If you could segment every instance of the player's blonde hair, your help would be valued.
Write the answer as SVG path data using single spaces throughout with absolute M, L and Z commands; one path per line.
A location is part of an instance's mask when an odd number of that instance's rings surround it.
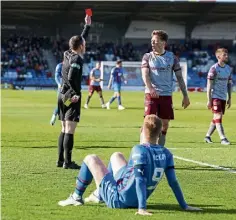
M 218 48 L 215 53 L 216 57 L 217 56 L 223 53 L 228 53 L 228 50 L 225 48 Z
M 153 30 L 152 35 L 151 33 L 151 37 L 153 37 L 155 35 L 159 36 L 160 40 L 163 41 L 167 42 L 168 40 L 168 34 L 163 30 Z
M 147 115 L 144 120 L 143 129 L 144 135 L 148 140 L 153 139 L 159 137 L 159 135 L 161 131 L 162 127 L 162 123 L 161 119 L 157 116 L 153 114 L 149 115 Z

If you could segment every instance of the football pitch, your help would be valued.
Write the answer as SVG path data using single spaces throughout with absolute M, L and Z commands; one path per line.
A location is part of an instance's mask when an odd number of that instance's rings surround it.
M 184 111 L 181 106 L 181 93 L 174 93 L 175 120 L 171 122 L 167 137 L 166 145 L 176 157 L 175 162 L 176 172 L 186 200 L 189 205 L 203 208 L 203 212 L 193 213 L 181 211 L 173 194 L 164 177 L 148 201 L 148 210 L 152 212 L 154 216 L 134 216 L 136 209 L 118 210 L 108 208 L 103 204 L 89 204 L 79 207 L 60 207 L 56 204 L 61 200 L 66 199 L 74 189 L 75 181 L 78 171 L 74 170 L 67 170 L 56 167 L 57 153 L 57 139 L 60 132 L 60 124 L 58 120 L 52 128 L 49 123 L 53 110 L 56 104 L 56 91 L 12 91 L 2 90 L 2 125 L 1 172 L 2 219 L 9 220 L 34 220 L 38 219 L 47 220 L 63 220 L 98 219 L 105 220 L 110 219 L 114 220 L 141 219 L 164 219 L 168 220 L 181 219 L 190 219 L 197 220 L 214 219 L 227 220 L 236 219 L 236 93 L 232 94 L 232 107 L 227 111 L 223 120 L 226 136 L 231 142 L 231 146 L 224 146 L 220 144 L 218 134 L 215 130 L 212 138 L 215 143 L 210 145 L 204 143 L 203 139 L 208 128 L 212 115 L 210 111 L 206 109 L 206 93 L 190 93 L 191 106 Z M 143 118 L 143 107 L 144 97 L 143 92 L 123 92 L 122 103 L 128 109 L 118 112 L 116 100 L 111 106 L 111 110 L 101 109 L 98 95 L 94 94 L 90 102 L 89 110 L 82 109 L 81 120 L 77 128 L 74 141 L 73 160 L 80 163 L 87 154 L 97 154 L 107 163 L 111 154 L 119 150 L 128 157 L 131 148 L 139 142 L 139 133 Z M 86 192 L 85 197 L 95 189 L 94 181 Z M 104 92 L 105 102 L 110 98 L 113 92 Z M 88 92 L 83 92 L 83 105 Z

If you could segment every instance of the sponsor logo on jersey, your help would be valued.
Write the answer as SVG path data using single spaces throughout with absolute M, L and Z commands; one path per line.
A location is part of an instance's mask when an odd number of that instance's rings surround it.
M 217 80 L 224 81 L 228 80 L 228 77 L 218 77 Z
M 169 71 L 171 67 L 169 64 L 168 66 L 164 67 L 156 67 L 154 66 L 149 68 L 154 71 L 156 70 L 161 72 L 164 71 Z

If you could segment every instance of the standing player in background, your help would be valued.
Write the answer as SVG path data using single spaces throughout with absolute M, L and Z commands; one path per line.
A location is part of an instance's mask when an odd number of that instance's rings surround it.
M 156 114 L 162 121 L 162 129 L 161 136 L 158 142 L 161 146 L 165 145 L 167 131 L 169 126 L 169 121 L 174 119 L 174 114 L 172 101 L 173 83 L 173 73 L 174 71 L 181 91 L 183 95 L 182 105 L 184 109 L 188 107 L 190 103 L 188 96 L 186 86 L 182 74 L 181 68 L 178 60 L 172 52 L 165 50 L 168 39 L 167 33 L 162 30 L 153 30 L 151 38 L 152 52 L 144 54 L 141 67 L 142 69 L 142 76 L 145 86 L 145 116 L 151 114 Z M 141 132 L 140 142 L 142 143 L 143 133 Z
M 230 108 L 231 104 L 232 81 L 231 76 L 232 70 L 230 66 L 225 63 L 228 61 L 228 53 L 227 49 L 223 48 L 218 48 L 215 54 L 218 62 L 211 67 L 208 74 L 207 89 L 207 96 L 208 100 L 207 105 L 208 109 L 212 109 L 213 115 L 213 119 L 211 123 L 208 131 L 204 140 L 207 143 L 212 143 L 211 136 L 216 129 L 217 129 L 219 136 L 221 140 L 221 144 L 225 145 L 229 145 L 231 143 L 227 139 L 225 135 L 222 123 L 222 118 L 225 111 L 226 99 L 227 101 L 228 108 Z M 227 92 L 228 94 L 228 101 L 227 98 Z
M 58 64 L 57 65 L 55 71 L 55 80 L 57 84 L 58 88 L 57 96 L 58 98 L 59 91 L 61 87 L 62 73 L 61 74 L 62 70 L 62 66 L 63 64 L 62 62 Z M 56 121 L 56 117 L 58 114 L 58 105 L 54 110 L 54 112 L 51 118 L 50 123 L 53 126 L 54 125 Z
M 81 35 L 74 36 L 69 40 L 69 44 L 70 50 L 65 51 L 63 60 L 62 73 L 62 85 L 58 100 L 59 112 L 59 118 L 61 121 L 62 129 L 58 139 L 58 157 L 57 166 L 62 167 L 66 169 L 77 169 L 81 167 L 72 162 L 72 153 L 74 142 L 74 134 L 77 124 L 80 120 L 81 100 L 81 87 L 83 64 L 83 56 L 85 52 L 86 48 L 86 42 L 85 40 L 88 35 L 91 23 L 91 17 L 86 14 L 85 21 L 85 26 L 83 31 Z
M 88 94 L 88 96 L 86 102 L 84 106 L 85 109 L 88 109 L 88 105 L 91 98 L 95 90 L 98 93 L 101 101 L 101 104 L 102 108 L 106 108 L 106 105 L 105 105 L 102 93 L 102 88 L 101 90 L 100 82 L 102 81 L 100 68 L 101 66 L 100 62 L 97 62 L 96 65 L 96 67 L 91 70 L 90 75 L 89 96 Z
M 122 66 L 122 61 L 120 60 L 116 62 L 116 67 L 112 68 L 111 73 L 110 79 L 108 85 L 108 89 L 114 88 L 114 94 L 106 105 L 107 109 L 110 109 L 110 106 L 113 101 L 117 98 L 118 100 L 118 110 L 122 110 L 126 109 L 122 106 L 121 101 L 121 85 L 123 80 L 126 85 L 127 83 L 127 82 L 124 77 L 124 72 Z
M 89 155 L 85 157 L 83 164 L 77 178 L 75 191 L 69 198 L 58 203 L 61 206 L 65 206 L 72 205 L 76 206 L 85 204 L 82 197 L 86 189 L 91 182 L 93 178 L 99 191 L 100 200 L 104 201 L 109 208 L 138 208 L 137 215 L 153 215 L 147 211 L 147 200 L 157 187 L 162 178 L 164 173 L 173 192 L 181 208 L 187 211 L 200 211 L 201 209 L 189 206 L 187 204 L 185 200 L 180 186 L 176 177 L 174 166 L 173 156 L 167 148 L 156 144 L 161 131 L 162 123 L 160 119 L 155 115 L 147 115 L 144 120 L 143 128 L 145 135 L 144 144 L 134 146 L 130 155 L 129 161 L 127 162 L 123 154 L 116 152 L 111 157 L 108 169 L 104 164 L 96 155 Z M 98 198 L 92 193 L 86 200 L 92 202 L 97 202 Z

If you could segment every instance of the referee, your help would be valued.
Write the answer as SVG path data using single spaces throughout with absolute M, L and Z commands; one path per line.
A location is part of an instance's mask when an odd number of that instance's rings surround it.
M 85 52 L 86 47 L 86 43 L 85 39 L 87 38 L 91 23 L 91 17 L 86 14 L 85 21 L 85 25 L 83 31 L 81 35 L 73 36 L 69 41 L 69 45 L 70 49 L 64 52 L 64 55 L 62 71 L 62 85 L 60 93 L 58 98 L 59 120 L 61 121 L 62 129 L 58 139 L 58 156 L 57 167 L 62 167 L 66 169 L 78 169 L 81 167 L 74 162 L 72 162 L 72 151 L 74 143 L 74 133 L 78 123 L 80 119 L 81 99 L 81 86 L 83 63 L 83 56 Z

